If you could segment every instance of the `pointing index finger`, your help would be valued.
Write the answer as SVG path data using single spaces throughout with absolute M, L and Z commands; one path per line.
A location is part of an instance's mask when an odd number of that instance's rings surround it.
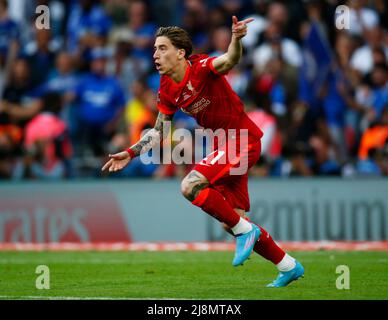
M 110 159 L 103 167 L 101 170 L 102 171 L 104 171 L 106 169 L 112 164 L 113 160 L 114 159 Z
M 242 21 L 240 21 L 240 23 L 247 24 L 255 20 L 253 19 L 255 18 L 248 18 Z

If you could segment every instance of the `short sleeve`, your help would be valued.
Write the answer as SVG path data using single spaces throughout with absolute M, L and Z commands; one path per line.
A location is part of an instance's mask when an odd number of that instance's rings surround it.
M 227 74 L 227 72 L 225 73 L 221 73 L 216 70 L 213 65 L 213 61 L 218 57 L 210 57 L 206 55 L 201 55 L 199 62 L 200 68 L 205 69 L 209 72 L 220 76 Z
M 214 68 L 213 63 L 213 62 L 217 57 L 209 57 L 208 60 L 208 66 L 211 71 L 215 74 L 218 75 L 223 75 L 220 73 Z
M 167 115 L 171 115 L 175 113 L 177 111 L 177 107 L 170 103 L 166 96 L 160 90 L 158 91 L 157 100 L 157 107 L 160 112 Z

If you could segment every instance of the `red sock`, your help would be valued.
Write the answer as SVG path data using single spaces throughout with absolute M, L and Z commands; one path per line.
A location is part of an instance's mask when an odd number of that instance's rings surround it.
M 253 250 L 257 253 L 262 256 L 266 259 L 269 260 L 275 264 L 277 264 L 282 260 L 285 255 L 285 253 L 275 242 L 269 233 L 264 229 L 261 226 L 257 225 L 260 229 L 261 230 L 261 234 L 258 240 L 255 245 Z
M 197 197 L 191 202 L 195 205 L 199 207 L 204 211 L 212 216 L 221 222 L 225 223 L 230 228 L 234 227 L 239 221 L 240 217 L 224 198 L 219 192 L 214 189 L 210 188 L 206 188 L 201 190 Z
M 274 264 L 278 264 L 283 258 L 285 256 L 285 252 L 277 245 L 269 233 L 263 228 L 260 225 L 256 224 L 260 229 L 261 233 L 259 238 L 255 245 L 253 250 L 258 254 L 262 256 L 266 259 L 274 263 Z M 252 222 L 247 216 L 245 220 Z

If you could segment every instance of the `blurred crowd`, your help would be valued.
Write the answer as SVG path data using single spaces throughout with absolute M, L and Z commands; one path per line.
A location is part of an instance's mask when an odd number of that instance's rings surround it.
M 304 0 L 282 1 L 256 0 L 165 0 L 161 1 L 121 0 L 11 0 L 0 0 L 0 179 L 16 180 L 27 179 L 67 179 L 105 176 L 100 170 L 109 153 L 121 151 L 136 142 L 144 129 L 153 127 L 158 112 L 155 101 L 160 79 L 152 60 L 154 36 L 158 26 L 177 25 L 186 29 L 192 38 L 196 53 L 205 53 L 216 56 L 226 52 L 231 36 L 231 18 L 234 14 L 240 19 L 254 17 L 243 40 L 244 52 L 242 60 L 227 76 L 228 81 L 244 102 L 249 116 L 263 130 L 262 157 L 249 173 L 253 176 L 287 177 L 292 176 L 333 176 L 351 177 L 388 175 L 388 4 L 385 0 L 367 1 Z M 193 165 L 161 164 L 145 164 L 137 157 L 122 172 L 114 173 L 113 177 L 151 177 L 155 179 L 184 176 Z M 179 111 L 174 117 L 174 128 L 197 129 L 196 121 Z M 49 28 L 38 28 L 36 22 L 43 12 L 35 12 L 39 4 L 49 7 Z M 339 5 L 345 5 L 350 11 L 337 10 Z

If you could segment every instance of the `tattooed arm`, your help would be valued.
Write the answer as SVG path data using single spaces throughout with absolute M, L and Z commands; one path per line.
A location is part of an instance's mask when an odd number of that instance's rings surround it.
M 169 132 L 173 115 L 167 115 L 159 112 L 154 128 L 147 132 L 137 143 L 130 147 L 133 152 L 133 156 L 138 156 L 142 154 L 147 152 L 159 143 L 166 138 Z
M 166 115 L 162 113 L 159 113 L 154 127 L 146 134 L 135 144 L 125 151 L 120 152 L 109 156 L 110 159 L 105 164 L 102 168 L 102 171 L 109 169 L 110 172 L 114 172 L 123 169 L 131 160 L 131 159 L 140 155 L 147 152 L 167 137 L 170 130 L 171 122 L 173 115 Z

